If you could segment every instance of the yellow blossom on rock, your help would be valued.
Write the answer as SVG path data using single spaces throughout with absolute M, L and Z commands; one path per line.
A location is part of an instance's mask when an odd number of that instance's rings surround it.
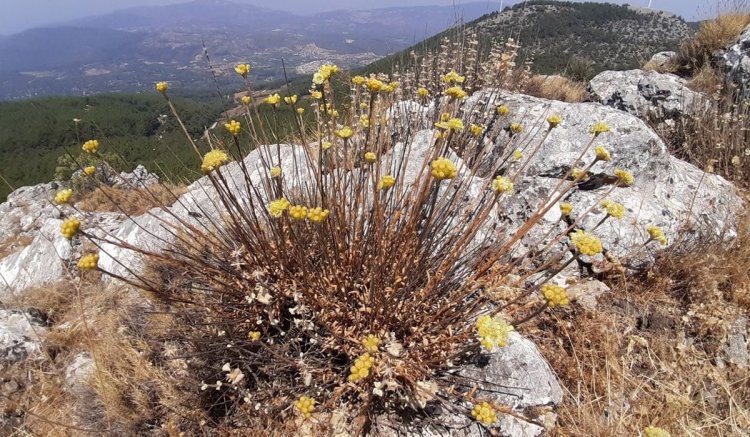
M 374 163 L 377 159 L 377 157 L 375 153 L 373 152 L 367 152 L 364 154 L 364 158 L 366 162 L 370 163 Z
M 563 216 L 568 216 L 572 213 L 573 209 L 573 205 L 572 204 L 563 202 L 559 204 L 560 211 Z
M 305 207 L 300 205 L 296 205 L 289 208 L 289 215 L 292 219 L 300 221 L 305 219 L 308 214 L 308 209 Z
M 315 401 L 313 398 L 306 396 L 302 396 L 293 403 L 295 407 L 304 418 L 309 418 L 315 409 Z
M 55 203 L 59 204 L 63 204 L 68 203 L 71 199 L 73 194 L 73 190 L 71 189 L 64 189 L 57 192 L 54 199 Z
M 442 77 L 443 81 L 447 84 L 458 83 L 462 83 L 465 81 L 465 77 L 460 75 L 454 71 L 451 71 Z
M 519 149 L 517 149 L 513 152 L 512 157 L 513 161 L 520 161 L 523 157 L 523 152 Z
M 547 119 L 550 129 L 557 127 L 561 122 L 562 120 L 560 116 L 556 114 L 551 114 Z
M 596 121 L 590 128 L 590 133 L 594 134 L 596 136 L 600 135 L 601 133 L 605 133 L 610 131 L 610 129 L 607 123 L 602 121 Z
M 230 120 L 230 121 L 224 124 L 224 126 L 229 133 L 235 136 L 238 135 L 241 130 L 241 125 L 238 121 L 234 120 Z
M 374 359 L 369 352 L 363 354 L 356 358 L 354 364 L 350 368 L 350 374 L 348 378 L 349 382 L 356 382 L 369 376 L 370 370 L 374 364 Z
M 309 210 L 307 214 L 307 218 L 314 223 L 321 223 L 326 220 L 330 213 L 329 209 L 323 209 L 320 207 L 316 207 Z
M 523 130 L 523 126 L 519 123 L 512 123 L 510 126 L 510 131 L 515 134 L 521 133 Z
M 431 162 L 431 174 L 434 178 L 439 180 L 452 179 L 457 176 L 457 169 L 454 163 L 448 159 L 443 157 L 441 157 Z
M 476 326 L 477 334 L 480 340 L 480 343 L 486 350 L 491 352 L 496 347 L 505 347 L 507 344 L 509 333 L 515 329 L 501 318 L 497 317 L 491 317 L 488 315 L 483 315 L 477 321 Z
M 65 238 L 69 240 L 73 238 L 78 232 L 80 228 L 81 222 L 76 218 L 68 218 L 61 223 L 60 227 L 61 233 Z
M 492 183 L 492 190 L 497 194 L 501 194 L 508 193 L 512 192 L 514 188 L 514 184 L 508 177 L 502 176 L 497 176 Z
M 498 107 L 497 105 L 496 111 L 499 115 L 504 116 L 508 115 L 510 113 L 510 109 L 507 106 L 503 105 L 499 105 Z
M 352 137 L 354 133 L 352 129 L 348 126 L 345 126 L 340 129 L 333 132 L 338 137 L 344 139 L 348 139 Z
M 465 98 L 467 95 L 466 91 L 464 91 L 461 87 L 455 86 L 449 88 L 445 90 L 444 94 L 455 99 L 459 100 Z
M 601 241 L 593 235 L 582 230 L 577 230 L 570 235 L 570 239 L 576 248 L 581 254 L 591 256 L 601 253 L 603 249 Z
M 463 131 L 464 127 L 462 120 L 457 118 L 452 118 L 445 121 L 441 121 L 435 124 L 436 127 L 442 129 L 446 130 L 450 130 L 458 132 Z
M 291 95 L 293 96 L 288 96 L 284 97 L 284 102 L 288 105 L 292 105 L 296 104 L 298 100 L 298 96 L 296 95 Z
M 365 85 L 368 90 L 369 91 L 374 94 L 375 93 L 379 92 L 385 84 L 381 81 L 375 78 L 370 78 L 366 80 Z
M 322 97 L 322 92 L 320 91 L 312 91 L 311 93 L 311 97 L 316 100 L 320 100 Z
M 623 204 L 604 199 L 599 204 L 604 208 L 608 215 L 616 219 L 620 219 L 624 218 L 625 208 Z
M 270 173 L 271 177 L 276 178 L 281 176 L 282 172 L 282 171 L 281 167 L 277 166 L 275 166 L 270 169 Z
M 96 172 L 96 167 L 94 166 L 88 166 L 83 169 L 84 174 L 88 175 L 86 176 L 91 176 L 95 174 Z
M 484 132 L 484 128 L 482 126 L 475 124 L 472 123 L 470 127 L 470 131 L 473 136 L 478 137 Z
M 274 94 L 270 95 L 264 100 L 267 104 L 275 106 L 281 103 L 281 96 L 277 93 Z
M 210 173 L 210 172 L 218 169 L 229 161 L 229 157 L 225 152 L 221 150 L 215 149 L 205 154 L 202 162 L 201 169 L 204 173 Z
M 239 75 L 243 77 L 245 77 L 248 75 L 252 68 L 250 64 L 244 63 L 246 64 L 237 64 L 234 68 L 235 72 Z
M 158 92 L 164 94 L 167 92 L 168 88 L 168 83 L 163 81 L 161 82 L 157 82 L 155 87 L 157 91 Z
M 86 153 L 90 153 L 93 154 L 98 152 L 99 148 L 99 144 L 98 140 L 93 139 L 95 140 L 89 140 L 85 142 L 82 146 L 82 150 L 86 152 Z
M 497 418 L 496 413 L 492 405 L 487 402 L 481 402 L 481 403 L 474 405 L 471 413 L 475 420 L 485 425 L 490 426 L 497 422 Z
M 426 88 L 422 87 L 416 91 L 416 93 L 418 97 L 423 98 L 427 97 L 429 95 L 429 91 Z
M 252 98 L 248 95 L 244 95 L 246 96 L 242 96 L 241 101 L 244 106 L 249 106 L 252 102 Z
M 567 293 L 565 289 L 559 286 L 551 284 L 545 284 L 541 287 L 541 291 L 548 304 L 549 308 L 553 308 L 557 306 L 567 306 L 569 303 L 569 298 Z
M 384 190 L 386 190 L 395 185 L 396 179 L 391 175 L 385 175 L 383 176 L 382 176 L 378 184 L 379 189 Z
M 85 270 L 91 270 L 96 269 L 98 264 L 99 258 L 99 254 L 89 254 L 82 256 L 79 260 L 77 264 L 80 269 Z
M 572 176 L 574 180 L 578 181 L 579 180 L 584 180 L 588 179 L 588 173 L 586 170 L 578 168 L 574 168 L 571 172 L 571 176 Z
M 323 150 L 327 150 L 331 148 L 333 143 L 325 141 L 323 142 L 322 142 L 321 146 Z
M 647 437 L 671 437 L 671 434 L 667 431 L 662 428 L 651 426 L 649 426 L 644 429 L 644 436 Z
M 596 159 L 602 161 L 609 161 L 611 160 L 611 156 L 609 151 L 603 146 L 600 145 L 595 147 L 595 149 Z
M 248 338 L 252 341 L 258 341 L 261 337 L 261 332 L 259 331 L 250 331 L 248 334 Z
M 378 351 L 378 348 L 381 341 L 378 337 L 372 334 L 368 334 L 362 341 L 362 344 L 366 351 L 370 353 L 374 353 Z
M 655 226 L 651 226 L 646 229 L 650 236 L 650 239 L 658 242 L 662 245 L 668 244 L 668 240 L 664 232 L 660 227 Z
M 284 211 L 288 209 L 291 203 L 287 199 L 283 198 L 279 198 L 270 202 L 267 206 L 270 215 L 275 218 L 278 218 L 282 216 Z
M 370 125 L 370 120 L 368 116 L 366 115 L 361 115 L 359 119 L 359 121 L 360 125 L 366 128 L 368 128 Z
M 367 79 L 362 76 L 357 75 L 352 78 L 352 80 L 351 80 L 354 85 L 359 86 L 365 83 L 366 80 Z
M 633 175 L 629 172 L 625 170 L 621 169 L 615 169 L 613 173 L 617 178 L 618 185 L 625 186 L 630 186 L 634 183 L 634 179 Z

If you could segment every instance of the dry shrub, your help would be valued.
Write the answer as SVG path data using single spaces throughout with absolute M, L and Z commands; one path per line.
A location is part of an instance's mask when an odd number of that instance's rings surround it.
M 585 84 L 581 82 L 577 82 L 562 76 L 546 76 L 534 75 L 526 86 L 524 92 L 530 95 L 543 98 L 568 102 L 584 102 L 588 97 Z
M 93 212 L 122 212 L 129 215 L 141 215 L 153 208 L 172 204 L 186 189 L 185 185 L 162 184 L 154 184 L 150 186 L 138 188 L 134 187 L 122 188 L 106 186 L 101 186 L 83 195 L 82 199 L 76 204 L 82 211 Z
M 723 346 L 732 322 L 750 311 L 750 220 L 745 217 L 739 237 L 732 244 L 698 243 L 696 248 L 686 247 L 679 252 L 664 254 L 651 269 L 640 277 L 612 278 L 608 280 L 613 292 L 601 298 L 595 311 L 574 308 L 565 319 L 547 318 L 539 321 L 535 335 L 568 392 L 559 410 L 560 416 L 558 435 L 617 436 L 637 435 L 645 426 L 656 425 L 671 431 L 672 435 L 699 436 L 743 435 L 750 425 L 750 380 L 742 368 L 724 362 Z
M 733 12 L 720 15 L 713 19 L 707 20 L 702 23 L 695 37 L 683 43 L 674 62 L 676 66 L 675 70 L 684 74 L 698 71 L 706 64 L 710 64 L 711 58 L 714 52 L 725 47 L 736 39 L 750 22 L 750 13 L 744 12 Z
M 27 246 L 33 241 L 33 237 L 28 235 L 20 234 L 16 234 L 0 242 L 0 259 L 20 250 Z

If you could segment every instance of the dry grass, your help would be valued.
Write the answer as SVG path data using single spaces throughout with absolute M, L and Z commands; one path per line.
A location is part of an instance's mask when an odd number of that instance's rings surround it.
M 612 278 L 608 281 L 613 291 L 600 301 L 597 309 L 591 312 L 575 306 L 564 319 L 547 318 L 539 322 L 533 338 L 539 342 L 568 392 L 559 410 L 560 418 L 556 435 L 619 436 L 638 435 L 643 428 L 650 425 L 661 426 L 680 436 L 718 436 L 743 435 L 750 427 L 750 378 L 745 370 L 734 365 L 716 363 L 723 360 L 723 345 L 732 321 L 750 310 L 750 221 L 745 218 L 740 238 L 729 247 L 704 243 L 698 251 L 685 248 L 679 253 L 664 254 L 651 269 L 640 278 Z
M 181 195 L 186 191 L 186 187 L 182 185 L 164 184 L 155 184 L 145 188 L 121 188 L 101 186 L 87 193 L 76 204 L 82 211 L 93 212 L 123 212 L 129 215 L 140 215 L 155 207 L 170 205 Z
M 673 71 L 678 72 L 684 75 L 692 74 L 700 70 L 705 64 L 709 64 L 713 53 L 733 42 L 750 22 L 750 13 L 744 12 L 733 12 L 720 15 L 715 18 L 702 23 L 695 37 L 683 43 L 674 62 Z
M 1 259 L 29 245 L 33 241 L 33 237 L 27 235 L 21 234 L 16 234 L 0 242 L 0 259 Z
M 536 75 L 531 78 L 524 89 L 524 93 L 534 96 L 543 98 L 568 102 L 582 102 L 586 100 L 588 96 L 585 83 L 577 82 L 563 76 L 544 76 Z

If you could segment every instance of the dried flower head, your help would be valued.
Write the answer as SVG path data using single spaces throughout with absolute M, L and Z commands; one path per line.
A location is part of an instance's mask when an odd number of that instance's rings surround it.
M 157 92 L 164 94 L 167 92 L 168 88 L 168 83 L 163 81 L 161 82 L 157 82 L 155 86 Z
M 305 109 L 301 107 L 296 109 L 297 114 L 301 115 L 304 114 L 305 110 Z
M 385 85 L 383 82 L 375 78 L 368 78 L 366 82 L 365 83 L 365 87 L 367 88 L 370 93 L 374 94 L 380 91 Z
M 88 166 L 83 169 L 84 174 L 85 174 L 88 176 L 93 176 L 96 172 L 97 168 L 94 166 Z
M 575 247 L 581 254 L 591 256 L 601 253 L 603 249 L 601 241 L 595 236 L 583 230 L 577 230 L 570 235 L 570 239 Z
M 354 364 L 350 368 L 350 374 L 348 378 L 349 382 L 356 382 L 369 376 L 370 370 L 374 364 L 374 359 L 368 351 L 355 359 Z
M 457 86 L 453 86 L 445 90 L 444 95 L 448 96 L 457 100 L 463 99 L 463 98 L 467 97 L 467 93 L 462 88 Z
M 311 93 L 311 97 L 316 100 L 318 100 L 322 99 L 322 92 L 320 91 L 312 91 Z
M 69 240 L 73 238 L 78 232 L 80 228 L 81 222 L 76 218 L 72 217 L 65 220 L 61 223 L 60 228 L 61 233 L 63 237 Z
M 668 240 L 664 232 L 660 227 L 655 226 L 651 226 L 646 229 L 650 236 L 650 239 L 658 242 L 662 245 L 668 245 Z
M 307 217 L 308 213 L 308 209 L 304 206 L 298 205 L 289 207 L 289 216 L 293 219 L 299 221 L 303 220 Z
M 497 418 L 496 413 L 492 405 L 487 402 L 481 402 L 481 403 L 474 405 L 471 413 L 473 418 L 479 422 L 485 425 L 489 426 L 493 425 L 497 422 Z
M 514 188 L 514 184 L 508 177 L 502 176 L 497 176 L 492 183 L 492 190 L 497 194 L 501 194 L 508 193 L 512 192 Z
M 426 90 L 428 89 L 421 87 L 423 88 L 419 88 L 416 92 L 417 96 L 421 98 L 426 98 L 429 94 L 429 90 Z
M 517 134 L 523 132 L 523 128 L 522 124 L 518 123 L 512 123 L 510 126 L 510 131 L 515 134 Z
M 79 260 L 77 264 L 80 269 L 85 270 L 91 270 L 96 269 L 99 259 L 99 254 L 88 254 L 83 256 Z
M 382 190 L 386 190 L 395 185 L 396 181 L 395 177 L 391 175 L 386 175 L 382 176 L 378 184 L 378 188 Z
M 475 124 L 472 123 L 470 127 L 470 131 L 473 136 L 477 137 L 481 136 L 484 131 L 484 127 L 479 125 Z
M 365 83 L 366 79 L 365 77 L 358 75 L 356 76 L 355 76 L 351 79 L 352 83 L 356 86 L 360 86 Z
M 560 211 L 563 216 L 568 216 L 572 213 L 573 209 L 573 205 L 569 203 L 564 202 L 559 204 Z
M 451 179 L 455 178 L 457 174 L 457 168 L 453 162 L 443 157 L 441 157 L 431 162 L 431 175 L 438 180 Z
M 596 136 L 600 135 L 601 133 L 605 133 L 610 131 L 610 129 L 607 123 L 603 121 L 597 121 L 590 127 L 589 131 Z
M 286 104 L 291 106 L 292 105 L 296 104 L 298 100 L 298 96 L 296 95 L 291 95 L 293 96 L 288 96 L 284 97 L 284 101 Z
M 551 114 L 547 119 L 548 124 L 550 128 L 551 129 L 552 129 L 556 127 L 560 124 L 562 120 L 560 116 L 556 114 Z
M 376 336 L 372 334 L 368 334 L 362 341 L 362 344 L 366 351 L 370 353 L 377 353 L 381 340 Z
M 578 168 L 574 168 L 571 172 L 571 176 L 572 176 L 574 180 L 578 181 L 580 180 L 584 180 L 588 179 L 588 173 L 586 170 Z
M 321 144 L 321 148 L 324 150 L 327 150 L 331 148 L 332 147 L 332 143 L 327 141 L 323 141 Z
M 310 209 L 307 214 L 307 218 L 314 223 L 321 223 L 327 219 L 331 212 L 327 209 L 323 209 L 320 207 L 316 207 Z M 291 211 L 290 214 L 291 216 Z
M 644 436 L 647 437 L 671 437 L 671 434 L 667 431 L 662 428 L 651 426 L 649 426 L 644 429 Z
M 266 103 L 270 105 L 275 106 L 279 105 L 281 101 L 281 96 L 277 93 L 270 95 L 263 101 Z
M 462 120 L 457 118 L 451 118 L 444 121 L 441 121 L 435 124 L 436 127 L 442 129 L 449 131 L 454 131 L 459 132 L 463 130 L 464 126 Z
M 369 115 L 362 114 L 359 119 L 359 123 L 362 127 L 367 128 L 370 126 L 370 120 L 368 116 Z
M 369 152 L 369 151 L 365 153 L 364 152 L 364 157 L 365 161 L 371 164 L 375 162 L 377 159 L 377 157 L 375 153 L 373 152 Z
M 315 405 L 316 401 L 312 398 L 307 396 L 302 396 L 293 403 L 297 411 L 305 418 L 309 418 L 315 409 Z
M 515 161 L 519 161 L 524 158 L 522 157 L 524 156 L 522 151 L 520 149 L 516 149 L 513 153 L 512 156 L 512 160 Z
M 491 352 L 496 347 L 505 347 L 507 344 L 509 333 L 515 329 L 512 326 L 499 317 L 492 317 L 488 315 L 483 315 L 477 321 L 476 328 L 480 343 L 486 350 Z
M 335 65 L 329 64 L 323 64 L 313 76 L 313 83 L 317 85 L 322 85 L 324 82 L 329 81 L 332 76 L 339 71 L 339 67 Z
M 252 341 L 258 341 L 261 337 L 261 332 L 259 331 L 250 331 L 248 334 L 248 338 Z
M 206 174 L 218 169 L 229 161 L 229 158 L 226 152 L 221 150 L 215 149 L 205 154 L 202 162 L 201 169 Z
M 633 185 L 634 181 L 633 175 L 629 172 L 623 169 L 615 169 L 613 173 L 616 178 L 617 178 L 617 182 L 619 186 L 625 186 L 625 187 Z
M 276 178 L 280 177 L 282 173 L 282 171 L 281 167 L 277 166 L 275 166 L 270 169 L 270 173 L 271 177 Z
M 541 286 L 541 291 L 549 307 L 553 308 L 557 306 L 567 306 L 569 303 L 569 298 L 567 293 L 565 289 L 559 286 L 552 284 L 545 284 Z
M 610 216 L 618 220 L 623 218 L 625 213 L 625 208 L 623 204 L 611 201 L 607 199 L 605 199 L 600 202 L 600 206 L 605 209 L 606 213 Z
M 595 149 L 596 159 L 600 161 L 609 161 L 611 160 L 611 156 L 609 151 L 603 146 L 600 145 L 595 147 Z
M 71 189 L 64 189 L 57 192 L 54 199 L 54 202 L 58 204 L 63 204 L 68 203 L 71 199 L 73 194 L 73 190 Z
M 237 64 L 234 68 L 235 72 L 239 75 L 243 77 L 247 77 L 247 76 L 252 69 L 251 65 L 246 63 L 242 64 Z
M 279 198 L 270 202 L 267 206 L 270 215 L 275 218 L 278 218 L 282 216 L 284 211 L 288 209 L 291 203 L 287 199 L 283 198 Z
M 338 137 L 344 139 L 348 139 L 352 137 L 354 133 L 354 132 L 351 127 L 347 126 L 345 126 L 333 132 Z
M 251 96 L 247 95 L 243 96 L 242 95 L 241 101 L 244 106 L 248 106 L 252 103 L 252 99 Z
M 231 134 L 234 136 L 237 136 L 241 130 L 241 125 L 238 121 L 234 120 L 230 120 L 230 121 L 224 124 L 225 129 Z
M 442 77 L 443 81 L 447 84 L 458 83 L 462 83 L 465 81 L 465 77 L 460 75 L 454 71 L 450 71 L 450 72 L 446 74 Z
M 93 139 L 95 140 L 89 140 L 85 142 L 82 146 L 82 150 L 87 153 L 93 154 L 98 152 L 99 148 L 99 144 L 98 140 Z
M 501 116 L 506 116 L 510 113 L 510 109 L 507 106 L 503 105 L 499 105 L 498 107 L 497 105 L 496 112 Z

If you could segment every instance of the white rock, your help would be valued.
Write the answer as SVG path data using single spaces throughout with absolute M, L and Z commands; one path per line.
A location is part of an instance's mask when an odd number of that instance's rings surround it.
M 0 309 L 0 363 L 17 361 L 32 356 L 40 351 L 41 336 L 46 333 L 46 329 L 41 323 L 28 313 L 19 311 L 4 310 Z

